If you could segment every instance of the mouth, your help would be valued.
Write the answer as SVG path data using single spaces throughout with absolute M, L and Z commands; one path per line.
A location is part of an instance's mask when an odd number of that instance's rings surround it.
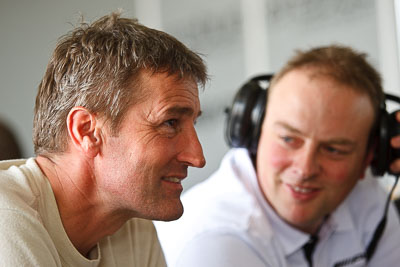
M 314 191 L 316 191 L 316 189 L 311 188 L 307 188 L 295 185 L 290 185 L 288 186 L 292 188 L 291 189 L 297 193 L 306 194 L 310 193 Z
M 183 179 L 184 178 L 172 177 L 163 177 L 162 180 L 173 183 L 180 184 Z
M 317 196 L 320 191 L 320 189 L 315 187 L 307 187 L 299 185 L 286 184 L 291 193 L 292 197 L 299 200 L 308 200 L 312 199 Z

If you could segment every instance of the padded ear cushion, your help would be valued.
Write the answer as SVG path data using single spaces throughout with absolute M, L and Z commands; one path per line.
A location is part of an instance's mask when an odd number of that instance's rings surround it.
M 251 154 L 256 155 L 258 143 L 265 111 L 267 90 L 263 88 L 260 84 L 261 81 L 269 82 L 273 75 L 268 74 L 255 77 L 241 87 L 235 96 L 231 108 L 227 110 L 228 115 L 227 117 L 225 133 L 225 139 L 230 147 L 240 147 L 248 149 Z
M 263 121 L 265 114 L 267 95 L 267 90 L 261 89 L 256 102 L 252 111 L 251 118 L 251 123 L 252 127 L 250 139 L 249 143 L 250 143 L 248 148 L 251 154 L 256 155 Z
M 388 173 L 391 174 L 395 175 L 399 175 L 399 173 L 394 173 L 390 171 L 389 167 L 393 160 L 398 159 L 400 158 L 400 149 L 394 149 L 390 144 L 390 139 L 395 136 L 399 136 L 400 134 L 400 124 L 397 120 L 396 117 L 396 113 L 400 111 L 400 110 L 396 110 L 398 111 L 392 112 L 389 116 L 389 126 L 390 132 L 389 134 L 390 138 L 388 143 L 389 147 L 389 159 L 387 169 Z
M 227 142 L 230 147 L 240 147 L 247 148 L 249 147 L 252 134 L 251 132 L 253 128 L 251 116 L 252 118 L 253 109 L 256 104 L 263 89 L 259 86 L 257 81 L 250 81 L 240 88 L 240 89 L 236 94 L 232 105 L 229 111 L 226 126 L 226 138 Z
M 371 165 L 371 170 L 374 176 L 382 176 L 388 168 L 388 155 L 390 147 L 389 124 L 389 115 L 385 109 L 381 108 L 381 109 L 378 121 L 378 125 L 376 131 L 376 141 L 374 154 L 373 159 Z
M 382 103 L 382 107 L 380 113 L 378 121 L 378 125 L 376 135 L 376 145 L 374 153 L 374 157 L 371 164 L 371 169 L 372 173 L 376 176 L 383 176 L 386 172 L 390 174 L 396 174 L 390 171 L 390 165 L 392 161 L 400 157 L 400 149 L 395 149 L 390 145 L 390 141 L 392 137 L 400 135 L 400 123 L 396 119 L 396 113 L 400 111 L 400 110 L 395 111 L 389 114 L 386 110 L 386 106 L 385 103 Z M 385 94 L 386 101 L 389 100 L 396 102 L 400 104 L 400 98 L 396 96 L 388 94 Z

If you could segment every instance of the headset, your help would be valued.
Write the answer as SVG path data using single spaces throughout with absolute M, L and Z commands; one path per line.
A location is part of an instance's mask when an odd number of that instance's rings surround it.
M 267 90 L 273 74 L 267 74 L 250 78 L 238 91 L 235 96 L 231 107 L 226 110 L 227 116 L 225 127 L 225 139 L 230 147 L 239 147 L 246 148 L 252 156 L 256 155 L 262 124 L 265 114 L 267 95 Z M 393 174 L 389 167 L 391 162 L 396 158 L 400 158 L 400 149 L 394 149 L 390 144 L 390 139 L 395 136 L 400 134 L 400 124 L 395 117 L 395 113 L 400 110 L 390 113 L 386 109 L 386 101 L 390 100 L 400 104 L 400 97 L 388 94 L 385 94 L 385 100 L 380 106 L 379 117 L 377 120 L 377 125 L 374 136 L 376 142 L 374 156 L 371 165 L 371 170 L 374 176 L 381 176 L 386 173 Z
M 225 139 L 230 147 L 239 147 L 246 148 L 253 158 L 256 156 L 258 143 L 261 131 L 262 124 L 265 114 L 267 99 L 267 92 L 272 75 L 271 73 L 254 77 L 244 84 L 236 94 L 231 107 L 226 109 L 227 118 L 225 126 Z M 381 104 L 376 127 L 372 131 L 370 137 L 376 142 L 373 160 L 371 163 L 371 170 L 374 175 L 379 177 L 387 173 L 395 176 L 395 181 L 386 201 L 384 209 L 384 213 L 374 232 L 373 236 L 367 247 L 365 252 L 360 256 L 365 258 L 368 263 L 375 251 L 386 225 L 388 209 L 391 197 L 399 179 L 400 174 L 391 172 L 389 167 L 391 162 L 395 159 L 400 157 L 400 149 L 394 149 L 390 144 L 390 139 L 395 136 L 400 135 L 400 123 L 396 120 L 395 115 L 399 110 L 389 113 L 386 108 L 386 101 L 390 100 L 400 104 L 400 98 L 389 94 L 385 94 L 385 99 Z M 335 264 L 335 266 L 342 266 L 345 261 Z

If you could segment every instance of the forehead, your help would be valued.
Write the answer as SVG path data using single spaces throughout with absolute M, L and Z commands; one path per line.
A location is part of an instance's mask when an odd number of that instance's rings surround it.
M 351 95 L 357 95 L 357 98 L 368 98 L 372 106 L 372 101 L 369 95 L 358 88 L 351 86 L 339 81 L 327 70 L 313 68 L 303 68 L 291 70 L 284 75 L 274 84 L 269 93 L 270 95 L 274 95 L 277 90 L 277 95 L 284 94 L 294 94 L 305 95 L 310 94 L 316 97 L 320 96 L 322 94 L 348 97 Z
M 357 92 L 361 95 L 365 95 L 369 98 L 374 110 L 379 106 L 379 89 L 377 86 L 373 86 L 373 79 L 367 79 L 366 76 L 353 76 L 347 71 L 339 72 L 328 66 L 312 66 L 301 66 L 290 70 L 282 74 L 282 76 L 276 77 L 279 79 L 272 82 L 269 92 L 270 93 L 274 90 L 277 84 L 281 84 L 282 79 L 286 82 L 291 81 L 297 83 L 297 82 L 306 81 L 306 83 L 322 83 L 334 85 L 333 88 L 345 88 L 345 90 L 351 90 Z M 368 85 L 366 81 L 370 81 Z
M 267 106 L 267 117 L 287 122 L 291 125 L 301 127 L 325 129 L 325 134 L 333 130 L 337 131 L 341 128 L 346 131 L 352 128 L 352 125 L 359 122 L 361 127 L 371 127 L 373 119 L 373 107 L 370 99 L 368 95 L 348 86 L 339 83 L 327 75 L 311 75 L 307 71 L 301 70 L 294 70 L 284 75 L 275 85 L 269 96 L 269 100 Z
M 194 84 L 197 90 L 197 83 L 195 79 L 189 75 L 185 76 L 178 73 L 171 73 L 167 71 L 161 71 L 157 72 L 150 69 L 141 69 L 138 75 L 139 79 L 140 82 L 146 84 L 153 84 L 159 82 L 177 83 L 181 83 Z
M 183 110 L 192 109 L 192 112 L 196 113 L 200 112 L 200 108 L 198 86 L 194 79 L 185 77 L 181 78 L 177 75 L 169 75 L 167 72 L 155 73 L 148 71 L 142 71 L 139 78 L 140 84 L 140 90 L 141 100 L 138 102 L 146 102 L 147 105 L 159 109 L 163 109 L 168 108 L 174 110 Z

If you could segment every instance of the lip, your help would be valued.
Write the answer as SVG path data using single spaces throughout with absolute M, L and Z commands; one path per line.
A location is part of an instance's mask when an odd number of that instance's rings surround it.
M 180 182 L 185 178 L 183 177 L 184 178 L 177 176 L 168 176 L 166 177 L 162 177 L 161 179 L 166 182 L 178 184 L 182 183 Z
M 305 186 L 301 185 L 285 184 L 286 187 L 290 193 L 293 198 L 297 200 L 304 201 L 308 201 L 314 198 L 320 193 L 321 189 L 317 187 Z
M 174 190 L 183 191 L 182 180 L 185 179 L 186 176 L 178 175 L 168 175 L 170 176 L 165 176 L 161 178 L 161 180 L 165 186 L 166 185 L 170 190 Z
M 171 193 L 174 192 L 173 195 L 178 194 L 178 196 L 182 193 L 183 189 L 182 183 L 183 178 L 181 178 L 174 176 L 168 176 L 166 177 L 162 177 L 161 179 L 164 189 Z

